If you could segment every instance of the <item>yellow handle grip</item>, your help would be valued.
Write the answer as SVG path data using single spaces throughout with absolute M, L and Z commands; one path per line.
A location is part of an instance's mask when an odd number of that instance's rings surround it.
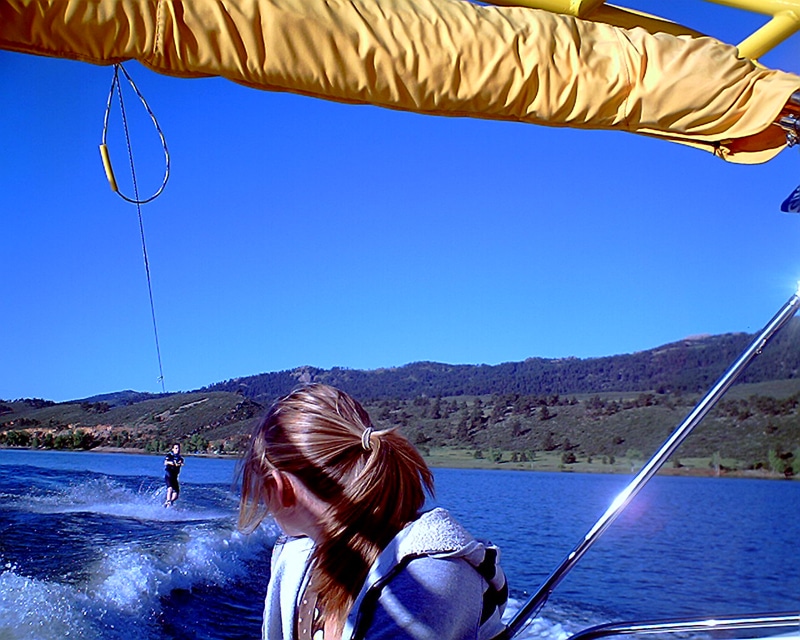
M 117 184 L 109 155 L 107 144 L 101 144 L 99 147 L 106 175 L 111 188 L 114 192 L 119 193 Z

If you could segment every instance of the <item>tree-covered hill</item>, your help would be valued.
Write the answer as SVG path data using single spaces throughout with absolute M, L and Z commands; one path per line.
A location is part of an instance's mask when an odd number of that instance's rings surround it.
M 257 402 L 266 403 L 288 392 L 301 381 L 318 381 L 342 388 L 360 399 L 401 398 L 498 394 L 544 395 L 551 394 L 579 394 L 607 392 L 655 391 L 661 393 L 703 391 L 712 385 L 752 340 L 752 335 L 740 333 L 688 339 L 638 353 L 586 359 L 571 358 L 551 359 L 536 358 L 495 365 L 453 365 L 430 362 L 419 362 L 400 367 L 367 371 L 338 368 L 327 370 L 310 367 L 238 378 L 210 385 L 203 390 L 239 393 Z M 757 382 L 795 378 L 800 370 L 800 321 L 794 319 L 772 342 L 748 369 L 741 382 Z
M 399 427 L 423 452 L 456 448 L 480 460 L 526 462 L 542 455 L 557 456 L 564 467 L 583 461 L 625 461 L 633 466 L 651 454 L 748 344 L 752 337 L 741 333 L 690 339 L 639 353 L 590 359 L 535 359 L 493 366 L 422 363 L 374 371 L 305 368 L 230 380 L 189 393 L 153 394 L 125 391 L 63 403 L 33 398 L 0 401 L 0 445 L 63 449 L 114 447 L 161 452 L 178 440 L 190 452 L 241 453 L 249 434 L 270 402 L 303 382 L 325 382 L 342 388 L 362 400 L 379 428 Z M 734 387 L 683 446 L 672 463 L 679 467 L 681 457 L 716 459 L 716 468 L 763 469 L 790 474 L 800 467 L 800 343 L 800 324 L 792 322 L 749 368 L 743 384 Z
M 0 444 L 41 448 L 68 449 L 91 449 L 99 446 L 157 451 L 167 450 L 174 442 L 181 442 L 188 452 L 208 451 L 225 452 L 240 451 L 264 408 L 240 395 L 221 392 L 164 394 L 156 396 L 143 393 L 139 401 L 131 400 L 127 392 L 122 393 L 130 399 L 124 403 L 110 393 L 105 400 L 90 400 L 56 403 L 34 398 L 0 402 Z
M 698 394 L 638 392 L 609 392 L 569 396 L 508 394 L 438 397 L 419 396 L 413 399 L 386 398 L 364 402 L 377 428 L 399 428 L 425 455 L 440 449 L 460 449 L 476 459 L 509 462 L 533 461 L 542 455 L 557 455 L 565 468 L 579 462 L 601 462 L 611 465 L 624 460 L 626 467 L 641 464 L 682 420 L 699 398 Z M 53 449 L 88 449 L 110 447 L 160 452 L 175 442 L 181 442 L 187 452 L 241 453 L 265 407 L 239 395 L 225 392 L 195 392 L 158 397 L 114 407 L 102 402 L 55 403 L 34 399 L 0 402 L 0 445 Z M 767 469 L 777 473 L 794 473 L 800 460 L 800 379 L 736 386 L 683 445 L 673 463 L 688 458 L 719 459 L 718 465 L 733 469 Z

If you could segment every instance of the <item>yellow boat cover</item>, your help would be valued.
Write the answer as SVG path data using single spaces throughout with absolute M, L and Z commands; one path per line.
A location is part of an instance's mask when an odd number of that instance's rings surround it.
M 650 33 L 640 28 L 626 29 L 529 8 L 482 6 L 461 0 L 1 0 L 0 5 L 0 47 L 9 50 L 107 64 L 134 59 L 156 72 L 182 77 L 219 76 L 259 89 L 291 92 L 348 103 L 369 104 L 433 115 L 475 117 L 556 126 L 622 130 L 700 146 L 734 162 L 753 163 L 768 160 L 786 145 L 783 130 L 772 124 L 792 93 L 800 89 L 800 76 L 762 68 L 738 56 L 735 48 L 710 38 Z

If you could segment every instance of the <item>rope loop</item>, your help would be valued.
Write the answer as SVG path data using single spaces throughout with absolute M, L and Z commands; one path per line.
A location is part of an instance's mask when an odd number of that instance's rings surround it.
M 106 175 L 112 190 L 127 202 L 138 205 L 149 203 L 157 198 L 163 191 L 167 183 L 170 173 L 170 158 L 166 140 L 155 115 L 144 97 L 125 68 L 117 62 L 114 66 L 114 73 L 105 111 L 100 149 Z M 134 179 L 134 197 L 128 197 L 119 190 L 114 174 L 107 145 L 107 137 L 111 105 L 115 91 L 118 96 L 122 120 L 126 138 L 131 166 L 133 173 L 133 159 L 128 128 L 119 75 L 120 70 L 136 94 L 150 117 L 161 141 L 164 153 L 165 165 L 164 177 L 160 186 L 154 194 L 145 199 L 139 199 L 138 190 L 135 183 L 135 174 Z

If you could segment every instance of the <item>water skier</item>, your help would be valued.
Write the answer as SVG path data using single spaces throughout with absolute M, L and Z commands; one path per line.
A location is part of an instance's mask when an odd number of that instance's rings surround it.
M 164 479 L 167 487 L 166 496 L 164 507 L 172 507 L 179 496 L 180 488 L 178 478 L 182 467 L 184 464 L 184 460 L 180 453 L 181 449 L 180 444 L 175 443 L 172 447 L 171 451 L 166 454 L 164 463 L 165 469 Z
M 242 491 L 238 526 L 250 532 L 268 515 L 272 515 L 286 535 L 275 543 L 265 604 L 262 636 L 269 640 L 359 640 L 367 637 L 451 640 L 485 640 L 502 630 L 501 616 L 507 599 L 507 586 L 495 546 L 475 540 L 444 508 L 421 513 L 427 491 L 432 494 L 434 477 L 417 450 L 394 429 L 376 430 L 362 405 L 343 392 L 325 385 L 313 384 L 301 388 L 276 402 L 254 433 L 242 463 Z

